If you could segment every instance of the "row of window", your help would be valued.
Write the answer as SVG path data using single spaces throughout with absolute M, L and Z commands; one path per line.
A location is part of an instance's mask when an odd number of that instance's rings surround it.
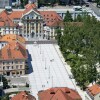
M 22 64 L 24 62 L 14 61 L 15 62 L 11 61 L 13 62 L 6 61 L 8 62 L 3 62 L 3 65 L 8 64 Z
M 6 70 L 4 69 L 8 70 L 11 69 L 9 70 L 14 69 L 22 69 L 22 65 L 17 66 L 19 65 L 15 66 L 17 67 L 11 66 L 7 66 L 5 67 L 4 65 L 3 69 Z

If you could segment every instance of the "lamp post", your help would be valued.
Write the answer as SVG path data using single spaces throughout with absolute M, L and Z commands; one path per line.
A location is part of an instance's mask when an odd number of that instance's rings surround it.
M 40 55 L 41 53 L 41 43 L 40 45 Z
M 50 78 L 50 65 L 49 67 L 49 80 Z M 54 60 L 55 59 L 51 59 L 50 62 L 52 63 Z M 51 65 L 52 65 L 52 64 L 51 63 Z
M 52 77 L 52 89 L 53 87 L 53 75 Z
M 50 65 L 49 68 L 49 77 L 48 77 L 50 80 Z
M 47 69 L 46 66 L 46 57 L 45 60 L 45 71 Z

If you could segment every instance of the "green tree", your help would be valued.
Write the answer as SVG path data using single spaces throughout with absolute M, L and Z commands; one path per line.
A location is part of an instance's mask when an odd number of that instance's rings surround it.
M 64 22 L 72 22 L 73 20 L 71 14 L 70 15 L 69 11 L 67 11 L 64 18 Z
M 75 20 L 77 22 L 82 22 L 83 20 L 82 16 L 79 14 Z
M 3 85 L 3 89 L 9 88 L 8 82 L 6 78 L 2 76 L 1 78 L 0 76 L 0 81 L 2 77 Z
M 64 28 L 63 35 L 60 37 L 55 39 L 59 39 L 59 43 L 60 49 L 65 59 L 65 61 L 68 61 L 71 67 L 72 71 L 73 74 L 76 80 L 80 87 L 81 86 L 83 90 L 89 83 L 98 82 L 99 79 L 97 70 L 96 65 L 99 64 L 100 66 L 100 21 L 97 21 L 95 17 L 90 17 L 89 15 L 85 14 L 82 17 L 82 24 L 79 23 L 79 21 L 81 21 L 80 15 L 77 21 L 76 19 L 76 22 L 64 22 L 65 26 Z
M 57 40 L 59 45 L 60 45 L 61 35 L 62 37 L 61 31 L 62 30 L 58 28 L 56 31 L 56 35 L 57 33 L 56 38 Z

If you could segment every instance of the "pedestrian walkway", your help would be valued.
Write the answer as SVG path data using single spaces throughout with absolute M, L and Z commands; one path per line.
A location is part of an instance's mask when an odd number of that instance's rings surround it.
M 59 56 L 61 60 L 64 65 L 69 76 L 73 74 L 71 72 L 71 68 L 65 61 L 63 55 L 62 56 L 60 49 L 59 51 L 59 46 L 58 45 L 54 45 L 55 49 Z M 81 90 L 79 86 L 76 85 L 75 79 L 71 79 L 71 80 L 75 87 L 76 91 L 78 91 L 78 92 L 82 98 L 82 100 L 85 100 L 85 92 Z
M 53 44 L 30 44 L 26 46 L 29 52 L 29 55 L 31 55 L 31 62 L 30 66 L 32 66 L 33 70 L 29 75 L 29 79 L 30 85 L 31 94 L 35 96 L 36 98 L 37 96 L 38 91 L 46 89 L 53 87 L 68 87 L 74 89 L 75 89 L 75 87 L 71 80 L 72 79 L 70 79 L 65 67 L 60 58 Z

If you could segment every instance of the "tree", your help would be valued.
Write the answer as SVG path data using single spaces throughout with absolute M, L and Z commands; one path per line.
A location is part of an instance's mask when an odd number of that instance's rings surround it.
M 77 22 L 82 22 L 83 20 L 82 16 L 79 14 L 78 14 L 77 18 L 74 20 Z
M 60 38 L 56 38 L 59 42 L 60 49 L 65 59 L 65 61 L 68 61 L 71 67 L 73 75 L 77 82 L 79 86 L 81 86 L 83 90 L 89 83 L 98 82 L 96 81 L 100 80 L 98 76 L 97 68 L 96 68 L 98 63 L 100 66 L 100 21 L 97 21 L 95 17 L 91 17 L 85 13 L 82 17 L 82 19 L 80 15 L 78 16 L 76 21 L 74 25 L 73 23 L 75 22 L 68 22 L 69 17 L 66 17 L 65 15 L 64 23 L 66 23 L 64 28 L 63 35 L 61 36 L 59 35 L 58 37 Z M 81 21 L 82 25 L 80 25 L 79 21 Z
M 0 76 L 0 81 L 2 77 L 3 85 L 3 89 L 9 88 L 8 82 L 6 78 L 2 76 L 1 78 Z
M 70 15 L 69 11 L 67 11 L 64 18 L 64 22 L 72 22 L 73 20 L 71 14 Z
M 56 32 L 57 36 L 56 34 L 56 38 L 58 42 L 58 44 L 60 44 L 60 40 L 62 35 L 61 33 L 61 29 L 57 29 Z
M 0 100 L 10 100 L 9 97 L 9 95 L 5 95 L 1 97 L 0 96 Z

